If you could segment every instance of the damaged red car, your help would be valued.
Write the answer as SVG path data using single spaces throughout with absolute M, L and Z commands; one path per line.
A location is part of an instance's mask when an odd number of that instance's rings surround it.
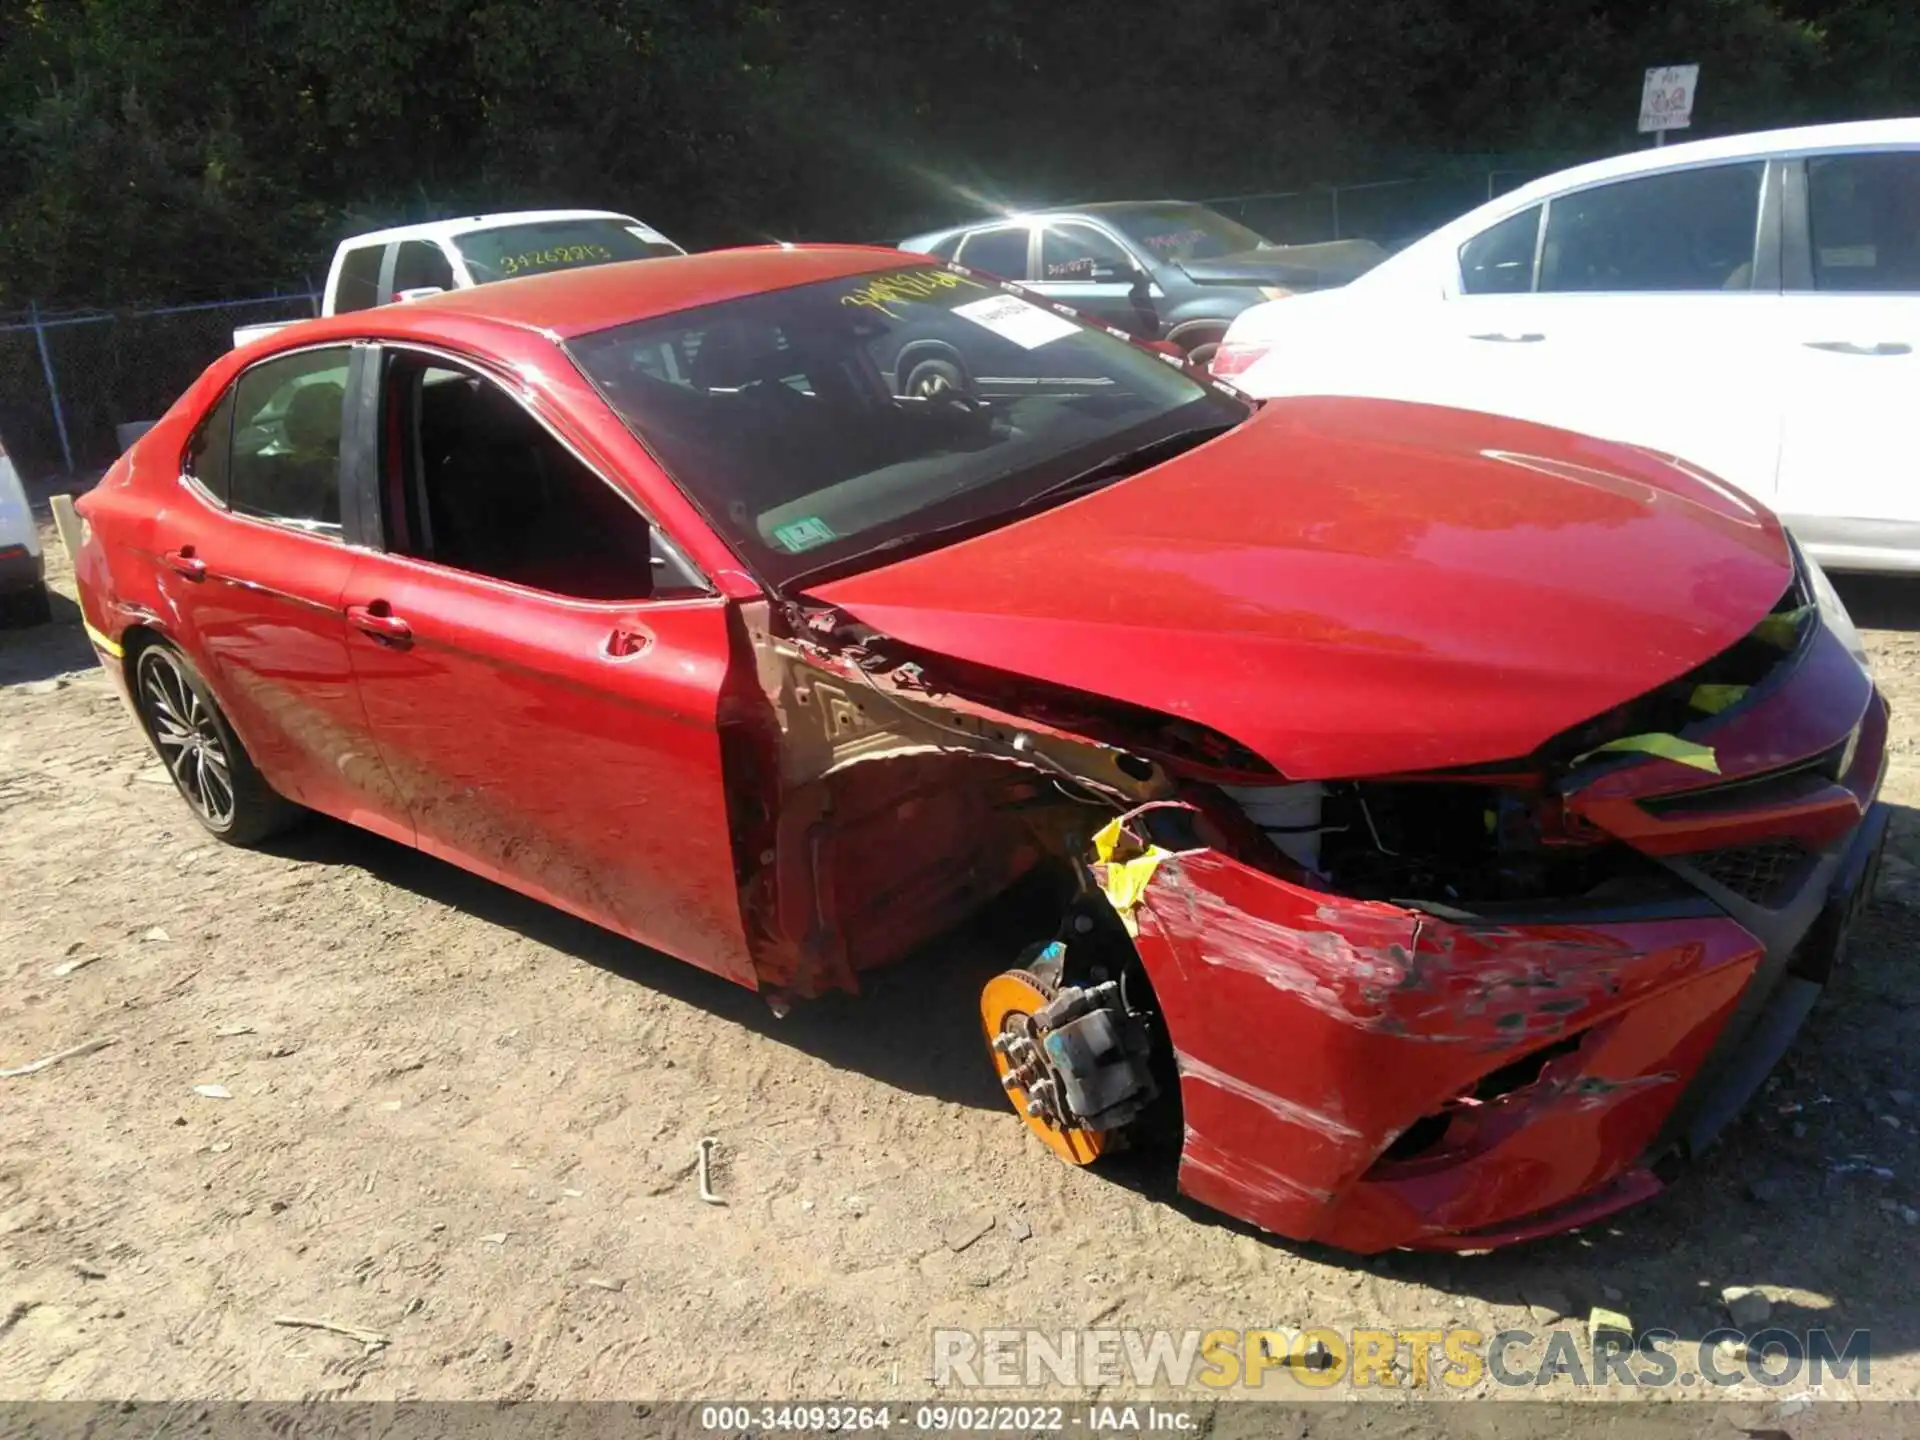
M 1481 1249 L 1582 1224 L 1655 1192 L 1752 1094 L 1839 963 L 1881 851 L 1887 713 L 1844 607 L 1765 509 L 1676 459 L 1487 415 L 1352 398 L 1253 403 L 1167 357 L 967 270 L 875 249 L 782 246 L 560 272 L 294 326 L 220 360 L 83 500 L 77 575 L 90 636 L 201 823 L 232 842 L 259 841 L 306 807 L 381 832 L 781 1000 L 845 990 L 1021 885 L 1050 908 L 982 996 L 983 1048 L 1020 1117 L 1062 1159 L 1087 1164 L 1142 1133 L 1171 1133 L 1186 1194 L 1270 1231 L 1350 1249 Z

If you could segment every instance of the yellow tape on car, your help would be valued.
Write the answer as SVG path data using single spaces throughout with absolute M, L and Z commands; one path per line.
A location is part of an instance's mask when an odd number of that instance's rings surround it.
M 1648 733 L 1619 738 L 1578 756 L 1574 763 L 1579 764 L 1598 755 L 1609 753 L 1642 753 L 1666 759 L 1714 774 L 1720 773 L 1713 748 L 1667 733 Z

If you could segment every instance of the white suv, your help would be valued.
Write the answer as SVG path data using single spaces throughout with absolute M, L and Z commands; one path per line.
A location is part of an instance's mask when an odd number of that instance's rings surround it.
M 1341 289 L 1259 305 L 1235 320 L 1213 369 L 1257 397 L 1318 394 L 1379 395 L 1499 413 L 1638 444 L 1679 457 L 1739 487 L 1783 515 L 1812 555 L 1829 569 L 1920 571 L 1920 451 L 1912 418 L 1920 404 L 1920 120 L 1905 119 L 1786 130 L 1654 148 L 1557 173 L 1499 198 L 1434 232 Z

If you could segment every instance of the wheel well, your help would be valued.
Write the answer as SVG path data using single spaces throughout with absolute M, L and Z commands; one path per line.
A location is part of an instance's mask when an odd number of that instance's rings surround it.
M 167 643 L 166 638 L 158 629 L 142 624 L 133 624 L 123 630 L 120 641 L 122 649 L 120 661 L 129 692 L 134 688 L 138 655 L 151 645 Z
M 1218 342 L 1223 339 L 1230 325 L 1230 321 L 1219 319 L 1204 319 L 1184 322 L 1174 327 L 1167 335 L 1167 339 L 1187 349 L 1191 349 L 1201 344 Z
M 950 361 L 959 367 L 963 375 L 968 373 L 963 357 L 955 348 L 945 342 L 937 340 L 922 340 L 909 343 L 896 358 L 894 368 L 896 383 L 903 383 L 906 374 L 912 366 L 925 359 L 936 358 Z

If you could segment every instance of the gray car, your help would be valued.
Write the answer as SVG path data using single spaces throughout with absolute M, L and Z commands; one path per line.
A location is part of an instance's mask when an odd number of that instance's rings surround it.
M 1385 259 L 1386 252 L 1370 241 L 1356 239 L 1285 247 L 1199 203 L 1171 201 L 1115 202 L 987 219 L 910 238 L 899 246 L 1013 280 L 1085 314 L 1144 338 L 1169 340 L 1181 346 L 1196 363 L 1207 363 L 1236 314 L 1259 301 L 1343 285 Z

